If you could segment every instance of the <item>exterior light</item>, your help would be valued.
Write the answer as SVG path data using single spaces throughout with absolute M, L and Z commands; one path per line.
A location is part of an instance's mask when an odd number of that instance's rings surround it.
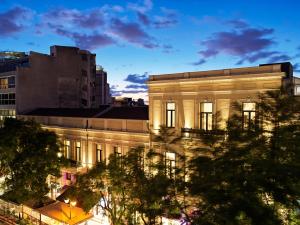
M 64 199 L 64 201 L 67 205 L 70 201 L 69 199 Z
M 60 159 L 62 156 L 62 152 L 58 152 L 57 155 Z
M 77 203 L 76 201 L 72 201 L 70 202 L 71 206 L 75 207 Z

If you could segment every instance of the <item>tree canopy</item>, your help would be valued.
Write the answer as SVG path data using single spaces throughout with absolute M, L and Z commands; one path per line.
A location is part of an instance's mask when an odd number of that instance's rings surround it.
M 5 177 L 3 187 L 5 192 L 3 197 L 15 202 L 21 203 L 30 199 L 35 199 L 40 202 L 49 191 L 46 181 L 48 175 L 60 176 L 60 167 L 62 164 L 62 159 L 58 157 L 60 147 L 57 135 L 53 132 L 41 128 L 40 125 L 33 121 L 26 121 L 8 118 L 0 129 L 0 166 L 1 176 Z
M 198 199 L 197 211 L 193 223 L 210 225 L 221 224 L 247 224 L 251 225 L 268 224 L 292 224 L 292 215 L 299 206 L 300 194 L 300 131 L 299 114 L 300 110 L 298 100 L 281 89 L 277 91 L 270 91 L 261 95 L 259 101 L 256 105 L 256 117 L 246 129 L 243 125 L 244 118 L 240 112 L 241 106 L 237 104 L 235 113 L 228 121 L 225 137 L 211 139 L 210 148 L 199 148 L 200 155 L 191 161 L 191 168 L 190 190 L 192 195 Z M 201 138 L 207 139 L 204 134 Z

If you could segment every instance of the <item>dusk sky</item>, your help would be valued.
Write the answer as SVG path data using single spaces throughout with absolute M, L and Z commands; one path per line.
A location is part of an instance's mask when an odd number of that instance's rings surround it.
M 77 46 L 97 54 L 97 64 L 101 65 L 108 73 L 108 79 L 114 95 L 133 96 L 131 97 L 145 96 L 147 91 L 144 82 L 149 74 L 156 74 L 253 66 L 263 63 L 271 63 L 289 61 L 294 65 L 295 73 L 300 75 L 300 1 L 296 0 L 273 1 L 251 0 L 150 0 L 133 1 L 73 0 L 14 0 L 0 0 L 0 50 L 25 51 L 35 51 L 49 54 L 49 46 L 58 45 Z

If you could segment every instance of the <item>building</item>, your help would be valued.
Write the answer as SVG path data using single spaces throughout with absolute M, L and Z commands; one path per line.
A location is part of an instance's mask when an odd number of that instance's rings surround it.
M 95 82 L 96 72 L 95 55 L 85 50 L 81 50 L 75 47 L 55 46 L 51 46 L 50 51 L 50 55 L 34 52 L 30 52 L 29 59 L 29 63 L 28 67 L 24 67 L 18 68 L 16 79 L 17 83 L 16 90 L 17 113 L 23 113 L 40 107 L 47 108 L 94 108 L 98 106 L 95 100 L 96 91 Z
M 75 47 L 57 46 L 51 46 L 49 55 L 33 52 L 28 55 L 20 52 L 4 52 L 0 53 L 0 120 L 8 116 L 14 116 L 19 113 L 24 113 L 40 107 L 45 108 L 96 108 L 101 105 L 108 104 L 110 98 L 106 72 L 102 69 L 96 73 L 96 68 L 95 55 L 85 50 L 81 50 Z
M 217 112 L 220 116 L 220 121 L 218 125 L 224 128 L 229 117 L 234 111 L 232 106 L 234 102 L 239 102 L 243 107 L 244 116 L 255 116 L 255 103 L 258 99 L 258 94 L 270 90 L 278 90 L 282 84 L 291 89 L 291 93 L 300 94 L 299 89 L 299 85 L 294 84 L 299 83 L 300 79 L 293 77 L 293 70 L 290 63 L 280 63 L 278 64 L 267 64 L 254 67 L 219 70 L 155 75 L 150 76 L 148 81 L 149 91 L 149 125 L 151 130 L 157 131 L 161 125 L 176 129 L 179 134 L 182 131 L 191 132 L 195 129 L 211 130 L 216 124 L 214 117 Z
M 242 110 L 246 127 L 247 122 L 255 118 L 256 103 L 258 99 L 258 94 L 270 90 L 277 90 L 283 85 L 293 94 L 300 95 L 300 79 L 293 76 L 293 70 L 290 63 L 261 65 L 256 67 L 181 73 L 156 75 L 150 76 L 148 81 L 149 91 L 149 109 L 145 106 L 103 106 L 97 109 L 51 109 L 43 108 L 34 110 L 18 117 L 26 119 L 33 119 L 42 124 L 44 128 L 56 132 L 64 145 L 62 152 L 68 158 L 76 162 L 73 167 L 62 169 L 62 178 L 48 182 L 56 182 L 61 189 L 66 185 L 70 185 L 76 181 L 76 174 L 79 172 L 83 173 L 97 162 L 106 160 L 111 153 L 123 155 L 132 147 L 143 146 L 147 149 L 153 144 L 151 140 L 151 133 L 159 130 L 160 126 L 164 125 L 176 131 L 178 135 L 191 135 L 196 129 L 211 130 L 216 125 L 215 114 L 219 113 L 221 118 L 218 125 L 224 127 L 229 117 L 234 111 L 232 106 L 234 102 L 241 102 Z M 175 152 L 164 152 L 168 164 L 171 170 L 176 167 L 177 156 Z M 58 195 L 59 190 L 53 190 L 54 196 Z M 97 225 L 97 212 L 94 216 Z
M 17 67 L 22 67 L 28 65 L 28 55 L 23 52 L 0 52 L 0 125 L 5 117 L 15 117 L 16 113 L 16 81 Z
M 98 65 L 96 70 L 95 87 L 95 101 L 98 106 L 102 105 L 106 105 L 111 104 L 111 97 L 109 84 L 107 82 L 107 73 L 108 72 L 104 71 L 103 67 L 99 66 Z

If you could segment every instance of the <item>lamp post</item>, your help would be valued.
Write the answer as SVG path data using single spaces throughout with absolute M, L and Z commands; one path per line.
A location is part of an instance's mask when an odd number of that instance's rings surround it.
M 71 206 L 75 207 L 77 203 L 74 199 L 74 201 L 70 201 L 70 199 L 64 199 L 64 202 L 67 204 L 69 204 L 70 210 L 70 221 L 72 217 L 71 214 Z

